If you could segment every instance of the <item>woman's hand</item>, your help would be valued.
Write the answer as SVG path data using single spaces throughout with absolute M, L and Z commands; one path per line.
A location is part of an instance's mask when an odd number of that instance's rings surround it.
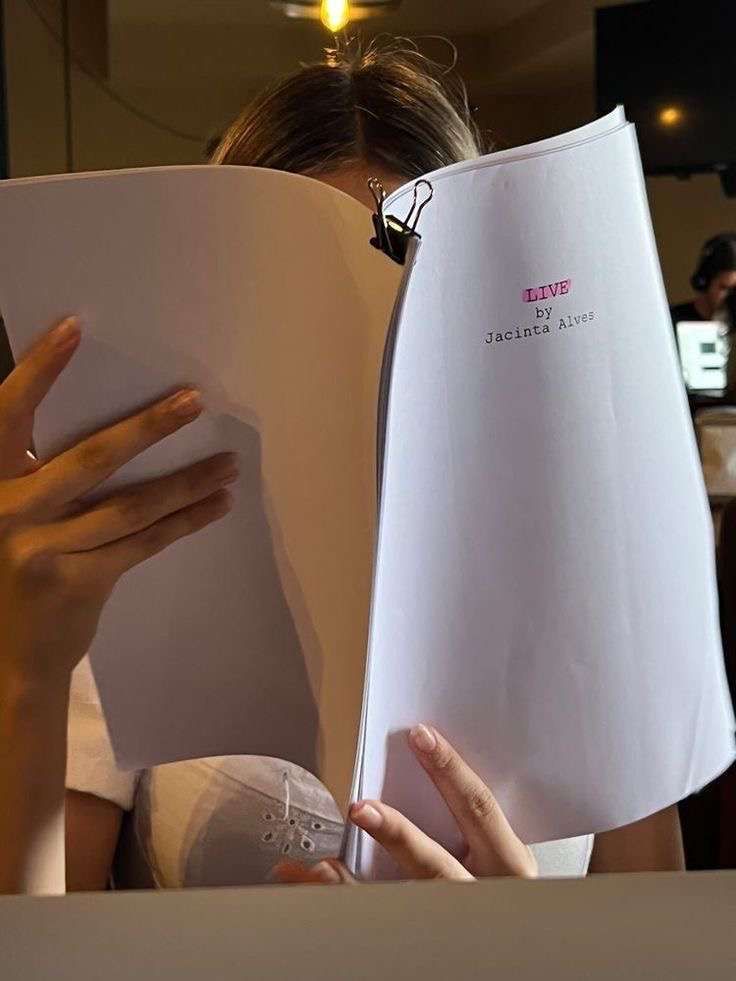
M 103 606 L 119 578 L 128 570 L 183 537 L 222 517 L 230 508 L 230 498 L 223 488 L 237 476 L 234 456 L 225 453 L 194 464 L 174 474 L 129 487 L 93 504 L 84 503 L 85 496 L 138 454 L 198 418 L 203 408 L 195 390 L 183 390 L 84 440 L 50 460 L 38 462 L 29 456 L 35 411 L 73 355 L 81 338 L 76 321 L 69 317 L 39 340 L 0 387 L 0 622 L 2 626 L 2 674 L 7 682 L 67 677 L 91 644 Z
M 81 339 L 76 321 L 68 318 L 39 340 L 0 387 L 0 801 L 0 892 L 64 892 L 64 778 L 70 673 L 91 644 L 103 606 L 117 581 L 125 572 L 175 541 L 224 515 L 231 505 L 224 486 L 236 476 L 234 457 L 224 453 L 173 474 L 130 487 L 90 504 L 88 494 L 138 454 L 194 420 L 203 411 L 197 391 L 185 390 L 85 439 L 50 460 L 38 461 L 29 456 L 35 411 L 73 355 Z
M 514 876 L 532 878 L 537 876 L 537 863 L 531 851 L 516 836 L 490 790 L 443 737 L 433 729 L 420 724 L 410 732 L 409 741 L 416 756 L 452 812 L 466 845 L 461 861 L 420 830 L 398 811 L 378 801 L 361 801 L 350 808 L 349 819 L 383 846 L 409 879 L 444 879 L 466 881 L 488 876 Z M 283 862 L 275 870 L 276 878 L 283 883 L 337 883 L 354 881 L 342 863 L 329 858 L 308 869 L 299 863 Z

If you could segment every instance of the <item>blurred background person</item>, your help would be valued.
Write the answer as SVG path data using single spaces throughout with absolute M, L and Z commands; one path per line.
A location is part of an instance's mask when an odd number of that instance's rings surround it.
M 730 328 L 733 327 L 734 302 L 736 295 L 736 232 L 723 232 L 712 237 L 703 244 L 696 268 L 691 278 L 691 285 L 696 295 L 689 301 L 671 306 L 671 313 L 674 325 L 682 321 L 707 321 L 720 320 Z
M 719 323 L 723 325 L 718 343 L 719 353 L 723 342 L 725 347 L 726 367 L 725 372 L 719 373 L 718 391 L 710 392 L 704 397 L 691 398 L 691 407 L 725 401 L 732 401 L 736 390 L 736 347 L 733 343 L 733 335 L 736 324 L 736 232 L 722 232 L 708 239 L 702 246 L 695 270 L 690 279 L 695 295 L 691 300 L 671 306 L 672 322 L 684 371 L 688 353 L 682 350 L 682 338 L 678 330 L 678 324 L 703 323 Z

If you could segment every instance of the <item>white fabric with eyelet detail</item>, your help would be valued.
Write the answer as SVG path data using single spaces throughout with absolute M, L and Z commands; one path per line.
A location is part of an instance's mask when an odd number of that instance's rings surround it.
M 147 770 L 140 780 L 131 817 L 134 841 L 144 858 L 156 886 L 165 887 L 245 885 L 269 882 L 274 865 L 286 857 L 310 862 L 339 854 L 343 826 L 339 811 L 325 788 L 310 773 L 283 761 L 259 757 L 233 756 L 172 763 Z M 119 868 L 117 878 L 132 886 L 139 884 Z
M 117 767 L 88 658 L 84 657 L 73 673 L 70 694 L 66 779 L 66 788 L 89 793 L 113 802 L 126 811 L 132 808 L 140 775 L 140 771 L 123 771 Z

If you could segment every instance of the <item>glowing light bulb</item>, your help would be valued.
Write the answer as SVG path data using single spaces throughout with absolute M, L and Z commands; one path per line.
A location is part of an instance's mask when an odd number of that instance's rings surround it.
M 335 33 L 341 30 L 346 26 L 350 19 L 350 7 L 349 0 L 322 0 L 320 17 L 322 22 L 327 29 Z
M 662 125 L 669 128 L 677 126 L 682 122 L 684 114 L 680 108 L 676 106 L 669 106 L 662 109 L 659 113 L 659 120 Z

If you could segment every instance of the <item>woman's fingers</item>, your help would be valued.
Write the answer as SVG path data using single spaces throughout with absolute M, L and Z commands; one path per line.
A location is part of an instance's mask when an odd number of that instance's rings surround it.
M 422 725 L 412 728 L 409 739 L 416 756 L 446 802 L 456 821 L 459 829 L 469 847 L 477 874 L 490 875 L 502 874 L 532 876 L 536 874 L 535 862 L 529 850 L 515 834 L 489 788 L 441 734 L 429 727 Z
M 325 885 L 356 884 L 356 880 L 339 859 L 325 859 L 312 866 L 307 866 L 300 862 L 288 861 L 282 861 L 273 870 L 273 879 L 282 884 L 320 884 Z
M 97 569 L 113 582 L 127 571 L 168 547 L 175 542 L 196 532 L 225 516 L 232 508 L 232 497 L 227 490 L 219 490 L 206 499 L 167 516 L 141 531 L 92 552 L 80 553 L 70 558 L 89 561 L 92 569 Z
M 36 341 L 0 386 L 0 409 L 3 413 L 17 418 L 24 414 L 32 415 L 59 376 L 75 351 L 81 337 L 77 319 L 70 317 L 62 321 Z
M 34 412 L 70 360 L 79 343 L 80 333 L 77 321 L 73 318 L 67 318 L 41 337 L 24 356 L 0 386 L 0 476 L 5 477 L 17 476 L 26 471 L 25 453 L 30 448 Z
M 440 845 L 415 826 L 399 812 L 379 801 L 362 801 L 350 807 L 349 816 L 353 823 L 367 833 L 387 851 L 402 870 L 409 878 L 439 878 L 459 880 L 472 880 L 472 876 L 464 866 Z
M 131 487 L 102 501 L 88 511 L 45 527 L 52 548 L 58 552 L 77 552 L 95 549 L 134 534 L 154 524 L 169 515 L 207 498 L 219 489 L 234 481 L 238 477 L 237 458 L 233 453 L 224 453 L 192 465 L 175 473 Z
M 87 438 L 43 465 L 32 477 L 30 508 L 60 507 L 83 496 L 143 451 L 196 419 L 203 410 L 200 394 L 194 389 L 184 389 L 122 421 Z

